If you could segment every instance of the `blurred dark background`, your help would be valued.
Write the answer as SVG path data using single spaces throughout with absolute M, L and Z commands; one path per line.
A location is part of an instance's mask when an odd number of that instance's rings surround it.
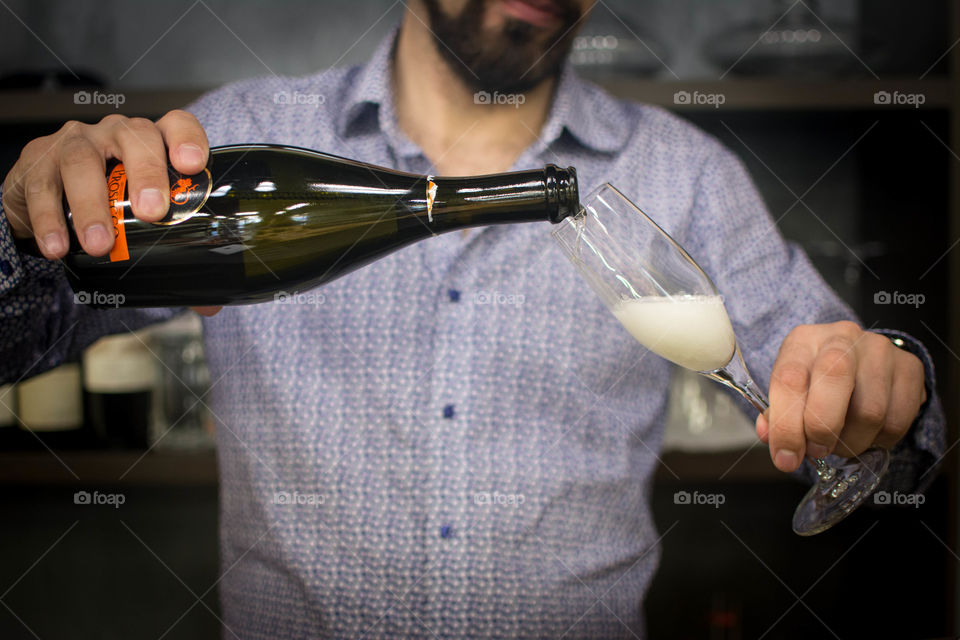
M 671 108 L 720 138 L 745 161 L 782 232 L 807 250 L 826 279 L 859 314 L 865 327 L 897 327 L 921 339 L 933 354 L 950 423 L 949 444 L 957 440 L 960 264 L 960 91 L 960 9 L 947 0 L 804 0 L 608 0 L 599 2 L 575 43 L 572 58 L 582 73 L 621 97 Z M 790 514 L 806 488 L 774 472 L 763 447 L 752 447 L 750 421 L 729 408 L 716 389 L 678 373 L 664 463 L 654 488 L 655 518 L 663 536 L 663 562 L 646 604 L 650 638 L 948 637 L 958 633 L 956 490 L 956 456 L 947 456 L 922 505 L 863 510 L 833 530 L 811 539 L 797 538 L 789 529 Z M 25 429 L 15 415 L 0 418 L 0 512 L 0 638 L 215 637 L 219 632 L 216 462 L 202 407 L 169 438 L 159 436 L 175 421 L 157 405 L 143 415 L 137 436 L 117 441 L 88 409 L 74 424 Z M 225 82 L 254 75 L 308 73 L 328 66 L 361 63 L 399 19 L 404 7 L 396 2 L 206 0 L 194 2 L 7 0 L 0 9 L 0 167 L 4 175 L 27 140 L 53 132 L 67 118 L 93 122 L 110 112 L 156 117 Z M 173 369 L 187 373 L 153 393 L 174 405 L 192 393 L 179 378 L 205 383 L 197 323 L 150 335 Z M 722 493 L 727 500 L 720 509 L 677 504 L 673 494 L 683 490 Z M 82 504 L 81 491 L 124 497 L 119 506 Z M 20 392 L 6 388 L 0 394 L 10 405 Z

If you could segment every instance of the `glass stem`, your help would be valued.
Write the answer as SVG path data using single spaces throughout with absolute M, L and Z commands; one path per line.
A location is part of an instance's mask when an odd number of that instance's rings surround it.
M 710 372 L 701 372 L 706 376 L 736 391 L 762 414 L 766 412 L 769 407 L 769 402 L 763 390 L 753 381 L 745 364 L 738 346 L 737 345 L 734 355 L 726 366 L 718 370 Z M 836 470 L 822 458 L 810 458 L 821 482 L 831 482 L 836 476 Z
M 710 372 L 703 372 L 706 376 L 736 391 L 761 413 L 765 413 L 769 407 L 769 402 L 763 390 L 753 381 L 745 364 L 738 345 L 729 363 L 723 368 Z

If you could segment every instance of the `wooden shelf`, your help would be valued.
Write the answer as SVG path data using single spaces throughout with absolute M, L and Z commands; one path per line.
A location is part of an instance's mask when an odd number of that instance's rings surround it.
M 75 91 L 62 91 L 42 92 L 22 90 L 0 92 L 0 123 L 54 122 L 59 123 L 71 120 L 94 122 L 111 113 L 156 117 L 171 110 L 184 107 L 202 94 L 202 89 L 190 90 L 152 90 L 122 91 L 124 102 L 118 109 L 109 104 L 77 104 L 74 99 Z M 116 90 L 102 89 L 100 93 L 111 94 Z
M 918 80 L 914 78 L 827 80 L 790 80 L 771 78 L 712 81 L 665 81 L 625 77 L 596 79 L 598 83 L 618 97 L 662 106 L 681 111 L 714 110 L 710 104 L 676 104 L 673 97 L 679 92 L 724 95 L 722 110 L 882 110 L 913 109 L 910 105 L 892 106 L 874 104 L 874 94 L 880 91 L 905 94 L 923 94 L 925 102 L 920 109 L 948 109 L 951 105 L 953 87 L 949 80 L 941 77 Z M 74 120 L 93 122 L 111 113 L 155 117 L 174 109 L 184 107 L 202 94 L 203 89 L 118 91 L 104 88 L 102 94 L 120 93 L 125 101 L 117 109 L 111 104 L 76 104 L 74 91 L 41 92 L 21 90 L 0 92 L 0 123 L 55 122 Z
M 123 451 L 57 451 L 55 456 L 48 451 L 0 452 L 0 485 L 67 485 L 81 487 L 98 486 L 214 486 L 219 482 L 215 451 L 191 453 L 157 452 Z
M 875 93 L 883 91 L 892 94 L 923 94 L 924 102 L 920 109 L 950 109 L 953 87 L 947 78 L 932 78 L 919 80 L 915 78 L 827 80 L 791 80 L 771 78 L 718 81 L 661 81 L 623 78 L 597 81 L 615 96 L 635 101 L 659 105 L 682 111 L 745 110 L 880 110 L 914 109 L 911 105 L 879 105 L 874 102 Z M 673 97 L 679 92 L 724 95 L 724 103 L 718 108 L 708 104 L 676 104 Z

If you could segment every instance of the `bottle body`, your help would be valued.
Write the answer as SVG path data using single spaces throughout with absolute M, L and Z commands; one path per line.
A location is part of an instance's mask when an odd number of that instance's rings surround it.
M 186 177 L 171 171 L 171 213 L 160 223 L 138 221 L 130 210 L 122 164 L 111 168 L 107 178 L 116 239 L 114 249 L 107 256 L 93 257 L 83 252 L 71 229 L 71 248 L 63 262 L 77 302 L 99 307 L 245 304 L 272 300 L 277 291 L 304 291 L 329 281 L 420 239 L 456 229 L 493 224 L 548 220 L 556 222 L 578 210 L 575 170 L 548 166 L 544 170 L 464 178 L 438 178 L 398 172 L 308 150 L 270 145 L 239 145 L 213 149 L 206 172 Z

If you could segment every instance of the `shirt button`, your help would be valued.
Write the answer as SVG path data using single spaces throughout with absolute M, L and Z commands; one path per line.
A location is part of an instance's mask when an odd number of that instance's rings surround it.
M 454 289 L 449 289 L 448 294 L 451 302 L 460 302 L 461 291 Z
M 12 265 L 6 260 L 0 258 L 0 274 L 7 276 L 12 275 L 13 271 Z
M 455 414 L 455 408 L 453 404 L 449 404 L 443 407 L 443 417 L 446 419 L 452 419 Z
M 452 525 L 446 524 L 440 527 L 440 537 L 445 539 L 452 536 Z

